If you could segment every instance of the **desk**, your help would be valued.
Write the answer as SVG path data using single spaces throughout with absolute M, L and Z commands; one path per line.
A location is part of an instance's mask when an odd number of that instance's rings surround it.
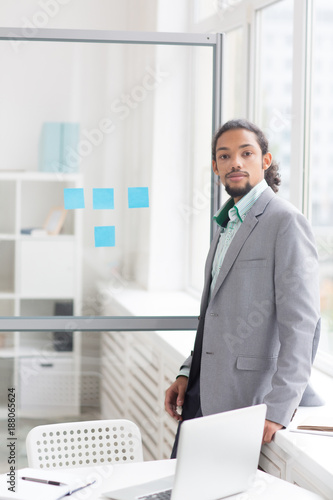
M 112 466 L 100 466 L 85 468 L 72 469 L 73 474 L 78 474 L 83 476 L 88 480 L 96 480 L 95 484 L 74 494 L 70 498 L 73 500 L 94 500 L 101 499 L 101 492 L 114 490 L 141 482 L 149 481 L 173 474 L 175 469 L 176 460 L 162 460 L 158 461 L 154 461 Z M 322 497 L 293 485 L 287 482 L 274 477 L 260 471 L 257 471 L 254 484 L 245 492 L 228 498 L 234 500 L 322 500 Z
M 300 407 L 297 412 L 295 417 L 288 428 L 277 432 L 274 437 L 274 439 L 271 443 L 263 445 L 261 449 L 260 465 L 265 471 L 284 479 L 291 483 L 295 482 L 304 488 L 308 488 L 324 496 L 325 499 L 333 499 L 333 467 L 332 454 L 333 436 L 316 435 L 304 433 L 290 432 L 289 429 L 296 428 L 307 416 L 324 415 L 332 415 L 333 411 L 333 403 L 324 407 Z

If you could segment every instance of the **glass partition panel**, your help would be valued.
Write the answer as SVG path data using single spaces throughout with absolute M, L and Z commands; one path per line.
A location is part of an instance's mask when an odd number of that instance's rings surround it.
M 0 125 L 0 204 L 0 243 L 2 258 L 0 269 L 0 306 L 5 315 L 17 316 L 126 314 L 147 315 L 171 314 L 198 315 L 198 299 L 191 296 L 189 290 L 199 291 L 202 287 L 204 262 L 209 243 L 210 208 L 210 184 L 205 190 L 203 203 L 198 194 L 202 185 L 210 183 L 210 143 L 212 134 L 213 90 L 213 47 L 153 45 L 34 42 L 21 42 L 17 47 L 14 42 L 0 41 L 0 56 L 4 70 L 0 83 L 2 114 Z M 204 134 L 200 132 L 197 123 L 205 123 Z M 193 84 L 195 73 L 199 79 Z M 200 268 L 201 274 L 193 273 Z
M 256 109 L 256 120 L 267 136 L 273 156 L 279 163 L 281 175 L 281 186 L 278 193 L 289 200 L 290 194 L 290 182 L 291 132 L 292 118 L 291 113 L 292 91 L 293 29 L 293 0 L 280 0 L 258 11 L 257 16 L 258 25 L 257 36 L 257 51 L 256 72 L 257 76 L 256 91 L 257 100 Z
M 174 380 L 180 366 L 193 348 L 195 332 L 169 331 L 141 331 L 137 332 L 71 332 L 72 339 L 62 337 L 67 343 L 59 343 L 61 339 L 57 332 L 16 332 L 18 346 L 10 353 L 7 349 L 7 358 L 1 353 L 0 364 L 0 429 L 2 444 L 15 437 L 15 449 L 13 453 L 16 469 L 28 466 L 25 442 L 29 430 L 38 425 L 88 421 L 104 419 L 129 419 L 138 425 L 142 437 L 144 460 L 151 460 L 169 458 L 177 424 L 164 410 L 164 392 Z M 72 466 L 74 460 L 91 460 L 90 465 L 97 463 L 108 465 L 116 463 L 117 451 L 111 459 L 105 450 L 89 450 L 90 456 L 83 454 L 79 457 L 80 447 L 75 446 L 76 458 L 69 453 L 61 458 Z M 7 473 L 9 450 L 4 444 L 0 449 L 0 473 Z M 51 462 L 60 465 L 57 450 L 49 454 Z M 45 458 L 41 451 L 41 461 Z
M 333 179 L 331 164 L 332 127 L 331 118 L 333 108 L 331 96 L 333 87 L 332 62 L 332 55 L 331 48 L 333 41 L 332 25 L 333 15 L 333 6 L 331 2 L 322 0 L 315 0 L 313 7 L 313 55 L 312 86 L 311 130 L 310 151 L 310 196 L 313 228 L 316 236 L 320 262 L 322 330 L 320 348 L 329 354 L 333 355 L 333 225 L 331 217 L 333 210 L 333 201 L 332 197 Z

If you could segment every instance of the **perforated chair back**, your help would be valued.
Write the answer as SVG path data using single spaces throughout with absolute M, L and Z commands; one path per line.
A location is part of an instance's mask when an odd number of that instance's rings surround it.
M 141 433 L 137 425 L 128 420 L 119 419 L 115 420 L 102 420 L 43 425 L 33 428 L 28 434 L 26 440 L 27 455 L 29 467 L 38 468 L 55 468 L 78 467 L 138 462 L 143 461 Z

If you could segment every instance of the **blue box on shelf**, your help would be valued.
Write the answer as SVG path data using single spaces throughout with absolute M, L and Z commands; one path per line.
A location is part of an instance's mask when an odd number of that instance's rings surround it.
M 79 139 L 80 129 L 79 123 L 61 122 L 45 122 L 42 127 L 39 148 L 39 170 L 46 172 L 76 173 L 79 169 L 79 155 L 77 151 Z

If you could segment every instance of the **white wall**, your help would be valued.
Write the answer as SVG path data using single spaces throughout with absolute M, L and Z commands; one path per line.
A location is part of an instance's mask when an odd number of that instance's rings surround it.
M 127 29 L 128 15 L 128 8 L 129 0 L 124 0 L 120 1 L 116 0 L 18 0 L 14 2 L 10 0 L 2 0 L 0 9 L 1 25 L 9 27 L 40 28 L 96 29 Z

